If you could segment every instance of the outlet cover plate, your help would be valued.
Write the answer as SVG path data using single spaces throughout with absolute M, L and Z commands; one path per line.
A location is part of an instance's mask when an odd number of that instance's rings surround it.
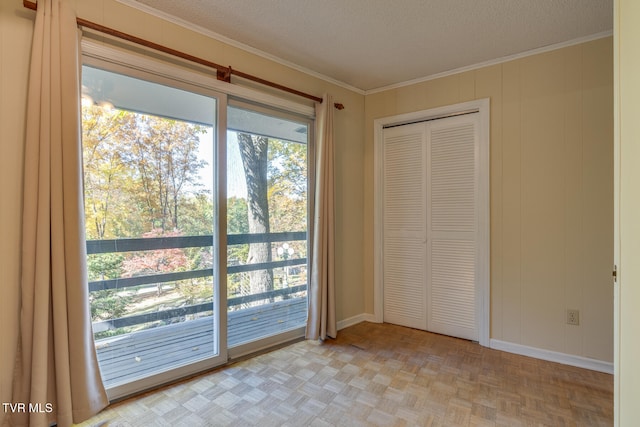
M 566 316 L 566 323 L 570 325 L 579 325 L 579 310 L 575 309 L 567 309 Z

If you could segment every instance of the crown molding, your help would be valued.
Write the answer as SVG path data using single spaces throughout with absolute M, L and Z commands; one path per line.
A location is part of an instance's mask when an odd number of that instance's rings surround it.
M 326 82 L 343 88 L 361 95 L 365 95 L 365 91 L 361 89 L 299 65 L 240 42 L 227 37 L 223 35 L 194 24 L 133 0 L 115 0 L 122 4 L 187 29 L 239 49 L 295 70 Z
M 116 0 L 117 2 L 205 36 L 287 67 L 361 95 L 369 95 L 399 88 L 482 68 L 552 51 L 603 38 L 612 36 L 613 32 L 611 30 L 590 35 L 510 55 L 434 74 L 369 90 L 364 90 L 299 65 L 227 37 L 223 35 L 194 24 L 133 0 Z
M 399 88 L 453 75 L 515 60 L 556 50 L 611 36 L 614 33 L 611 31 L 606 31 L 574 39 L 564 42 L 554 44 L 506 56 L 443 72 L 382 87 L 365 91 L 365 95 L 368 95 Z

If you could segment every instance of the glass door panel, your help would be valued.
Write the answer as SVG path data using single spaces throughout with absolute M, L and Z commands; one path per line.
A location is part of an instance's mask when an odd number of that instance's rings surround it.
M 307 249 L 308 159 L 309 123 L 301 119 L 286 117 L 267 111 L 236 105 L 227 107 L 228 130 L 227 135 L 227 298 L 228 346 L 233 347 L 301 329 L 305 325 L 307 314 Z
M 213 365 L 226 361 L 226 349 L 221 349 L 220 313 L 219 306 L 220 284 L 214 280 L 216 234 L 215 187 L 217 114 L 220 102 L 213 97 L 84 65 L 82 109 L 85 217 L 87 242 L 90 303 L 97 354 L 104 383 L 108 390 L 119 390 L 115 395 L 167 381 L 183 374 L 186 367 L 205 364 Z

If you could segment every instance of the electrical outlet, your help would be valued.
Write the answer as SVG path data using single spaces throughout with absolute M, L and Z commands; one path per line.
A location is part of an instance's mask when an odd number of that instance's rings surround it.
M 572 325 L 579 325 L 579 310 L 575 309 L 567 309 L 566 316 L 566 323 Z

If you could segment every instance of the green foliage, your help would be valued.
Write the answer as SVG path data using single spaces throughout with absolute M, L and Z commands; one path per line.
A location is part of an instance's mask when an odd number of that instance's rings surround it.
M 112 290 L 93 291 L 89 296 L 91 316 L 93 321 L 106 320 L 121 317 L 126 314 L 128 304 L 132 301 L 132 297 L 123 292 L 119 292 Z
M 198 172 L 207 162 L 198 158 L 199 135 L 206 133 L 206 127 L 189 123 L 147 115 L 128 113 L 132 116 L 122 131 L 127 137 L 127 149 L 122 152 L 123 160 L 132 170 L 134 179 L 140 187 L 133 195 L 139 206 L 143 207 L 143 214 L 148 221 L 151 228 L 165 230 L 179 229 L 179 208 L 189 186 L 197 193 L 198 181 Z
M 249 232 L 247 199 L 242 198 L 232 197 L 227 200 L 227 230 L 228 234 L 245 234 Z
M 300 143 L 276 140 L 270 140 L 269 165 L 269 208 L 271 212 L 271 232 L 305 231 L 307 227 L 307 146 Z
M 201 279 L 193 279 L 186 281 L 182 281 L 177 284 L 176 288 L 183 298 L 186 304 L 189 305 L 212 301 L 213 291 L 211 280 Z
M 91 292 L 89 296 L 90 309 L 92 320 L 96 321 L 120 317 L 126 313 L 127 306 L 132 301 L 131 297 L 121 292 L 117 292 L 113 290 L 103 290 L 101 291 Z M 122 273 L 122 265 L 124 258 L 122 254 L 109 253 L 105 254 L 89 255 L 87 261 L 88 276 L 90 281 L 95 281 L 119 278 Z
M 206 193 L 197 193 L 188 198 L 183 196 L 182 201 L 180 206 L 178 220 L 182 234 L 187 236 L 204 235 L 209 235 L 213 234 L 214 214 L 214 205 L 210 194 Z
M 227 226 L 228 234 L 245 234 L 249 233 L 247 200 L 243 198 L 230 197 L 227 202 Z M 249 275 L 241 273 L 237 273 L 228 275 L 227 286 L 227 295 L 234 295 L 240 293 L 242 289 L 247 289 L 249 286 Z M 230 245 L 227 250 L 227 261 L 229 265 L 237 265 L 246 262 L 249 252 L 249 245 Z
M 106 254 L 93 254 L 88 256 L 87 261 L 87 266 L 89 281 L 112 279 L 119 278 L 122 274 L 122 263 L 125 257 L 121 254 L 115 253 L 108 253 Z
M 307 145 L 295 142 L 269 139 L 269 166 L 268 170 L 270 187 L 277 187 L 276 191 L 287 191 L 289 197 L 302 199 L 306 199 L 307 189 L 307 176 L 308 172 L 307 163 Z
M 199 183 L 199 172 L 207 163 L 198 157 L 199 137 L 208 131 L 206 127 L 194 124 L 126 111 L 102 108 L 98 106 L 84 106 L 82 111 L 83 123 L 83 145 L 85 204 L 85 218 L 88 239 L 98 239 L 139 236 L 154 229 L 169 231 L 182 228 L 181 220 L 185 218 L 198 218 L 198 215 L 184 215 L 180 209 L 203 212 L 212 205 L 211 197 Z M 211 223 L 205 214 L 199 223 L 188 223 L 187 227 L 211 233 Z
M 127 118 L 124 113 L 101 108 L 96 106 L 83 107 L 82 113 L 83 123 L 83 145 L 85 213 L 86 233 L 88 239 L 102 239 L 115 237 L 114 231 L 122 227 L 122 222 L 125 218 L 130 217 L 126 197 L 126 193 L 121 190 L 130 186 L 130 181 L 126 166 L 122 159 L 120 145 L 120 130 Z
M 199 157 L 200 138 L 209 129 L 200 125 L 126 111 L 82 106 L 86 236 L 88 240 L 128 238 L 214 235 L 212 243 L 216 240 L 214 227 L 214 202 L 211 193 L 201 183 L 200 173 L 207 163 Z M 268 139 L 267 186 L 268 216 L 267 230 L 274 232 L 307 230 L 307 145 L 297 143 Z M 212 297 L 211 277 L 163 284 L 156 291 L 148 286 L 130 289 L 97 291 L 90 294 L 91 315 L 94 322 L 171 307 L 210 301 Z M 133 253 L 119 253 L 90 255 L 87 260 L 89 281 L 213 268 L 213 247 L 167 249 Z M 232 234 L 250 233 L 247 198 L 230 197 L 227 202 L 227 233 Z M 229 296 L 250 288 L 249 273 L 230 274 L 226 285 Z M 246 263 L 249 256 L 250 244 L 228 246 L 227 258 L 230 265 Z M 298 257 L 306 256 L 306 242 L 289 242 Z M 126 328 L 96 333 L 96 339 L 131 330 Z M 293 280 L 294 274 L 290 272 L 289 281 Z

